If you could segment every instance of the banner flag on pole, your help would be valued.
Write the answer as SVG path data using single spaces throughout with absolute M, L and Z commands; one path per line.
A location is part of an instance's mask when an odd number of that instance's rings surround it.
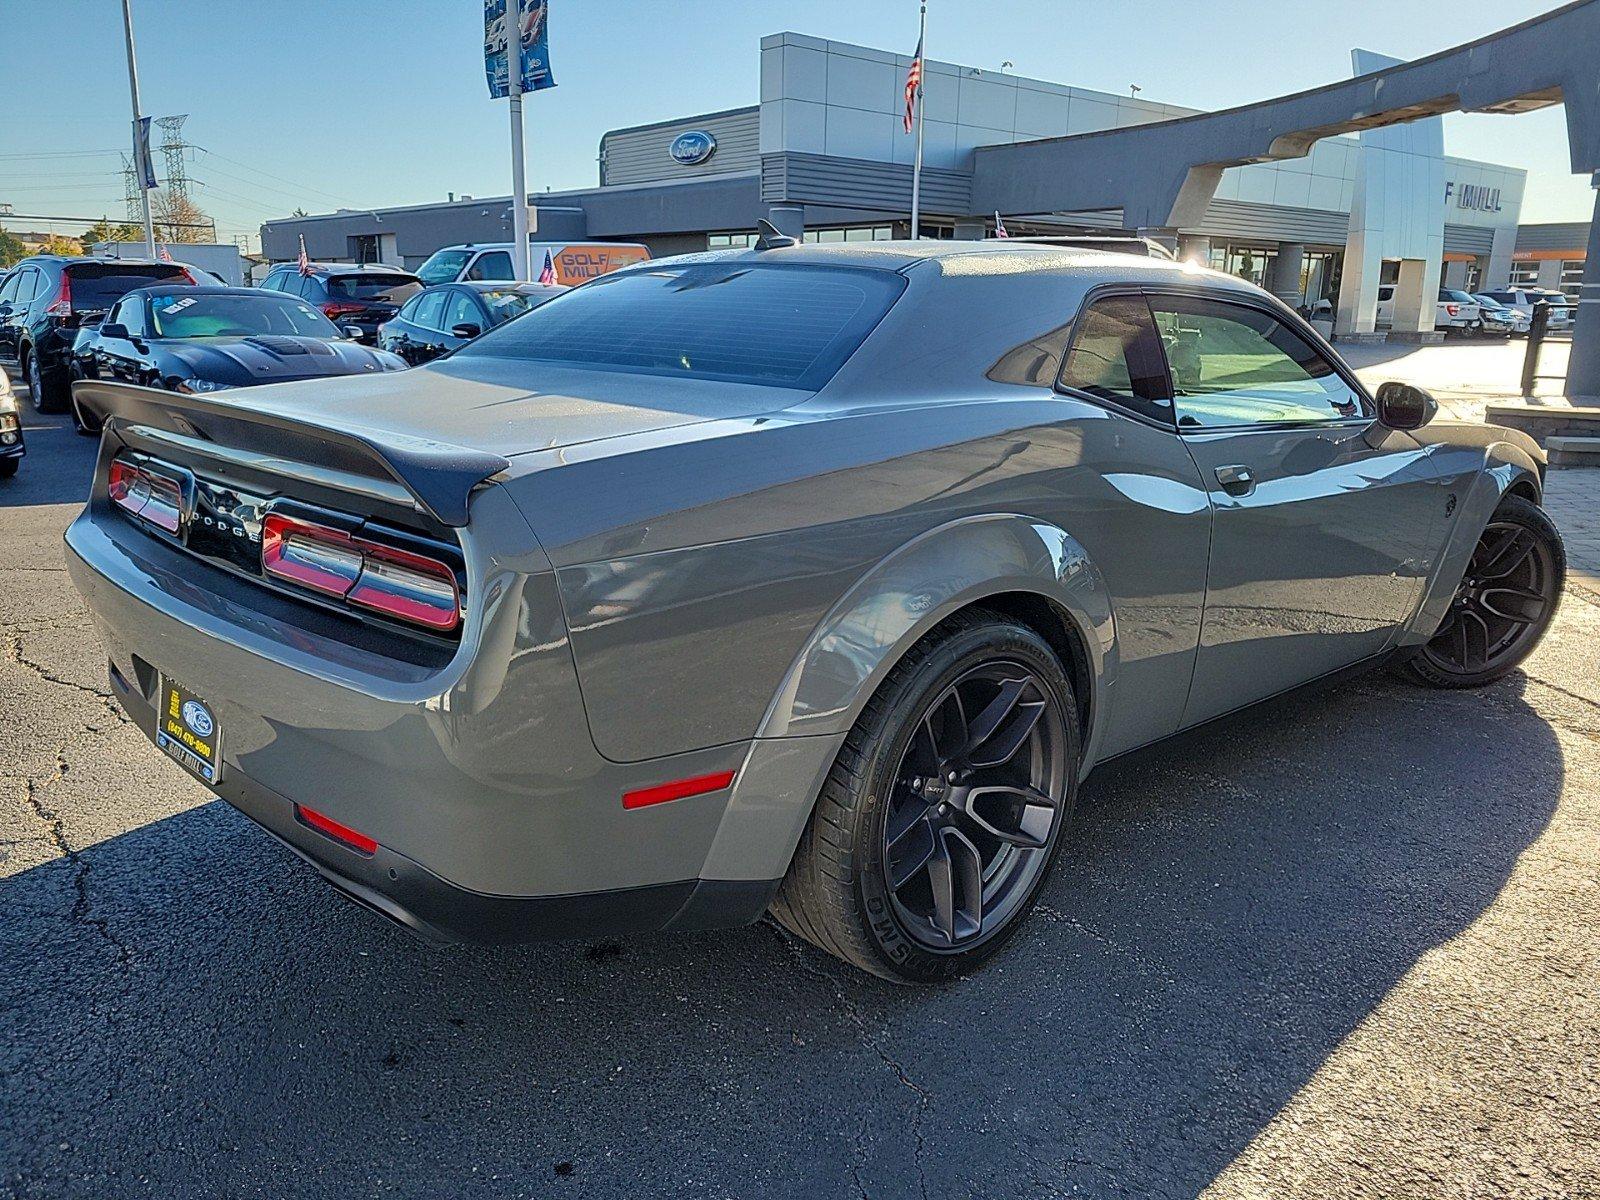
M 924 38 L 920 36 L 907 77 L 904 90 L 905 100 L 905 108 L 903 120 L 903 129 L 906 134 L 913 132 L 913 124 L 923 79 Z
M 303 234 L 299 238 L 299 248 L 297 264 L 299 274 L 306 276 L 311 274 L 311 270 Z
M 520 28 L 518 36 L 521 91 L 530 92 L 555 86 L 556 82 L 550 69 L 548 45 L 548 0 L 522 0 Z M 486 75 L 491 99 L 505 98 L 509 95 L 508 62 L 508 44 L 511 40 L 508 24 L 508 0 L 484 0 L 485 36 L 484 46 Z
M 995 234 L 996 238 L 1004 239 L 1010 237 L 1000 213 L 997 209 L 995 212 L 995 219 L 996 229 Z
M 135 158 L 134 167 L 139 187 L 144 190 L 159 188 L 150 148 L 150 132 L 151 118 L 147 116 L 136 119 L 133 124 L 134 128 Z

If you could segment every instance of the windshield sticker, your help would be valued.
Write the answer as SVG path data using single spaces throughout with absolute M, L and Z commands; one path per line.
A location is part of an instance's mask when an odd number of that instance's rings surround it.
M 197 302 L 195 298 L 191 297 L 187 297 L 179 300 L 168 306 L 160 310 L 163 315 L 172 315 Z

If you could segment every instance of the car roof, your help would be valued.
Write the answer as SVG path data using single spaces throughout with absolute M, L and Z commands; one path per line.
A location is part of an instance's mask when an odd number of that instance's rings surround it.
M 466 287 L 481 293 L 493 291 L 514 291 L 525 294 L 551 293 L 570 290 L 566 285 L 546 285 L 535 282 L 516 282 L 505 280 L 498 281 L 482 280 L 472 280 L 436 285 L 442 287 Z
M 1232 275 L 1192 263 L 1126 252 L 1031 242 L 1018 238 L 963 241 L 933 239 L 834 243 L 803 243 L 766 249 L 751 248 L 702 252 L 652 260 L 624 267 L 619 273 L 643 272 L 668 266 L 707 262 L 733 262 L 853 267 L 905 273 L 931 267 L 946 276 L 1004 276 L 1025 273 L 1069 273 L 1093 284 L 1122 282 L 1160 284 L 1197 282 L 1259 296 L 1261 290 Z
M 154 294 L 170 294 L 175 287 L 181 288 L 181 294 L 187 296 L 196 294 L 207 295 L 227 295 L 268 299 L 278 302 L 294 302 L 300 298 L 275 291 L 252 287 L 237 287 L 218 285 L 176 285 L 164 283 L 130 289 L 124 296 L 134 296 Z
M 393 274 L 410 278 L 416 278 L 412 273 L 401 268 L 386 264 L 377 263 L 367 264 L 312 262 L 307 265 L 311 273 L 328 275 L 357 274 Z M 280 268 L 296 269 L 296 263 L 292 262 L 275 264 L 275 269 Z

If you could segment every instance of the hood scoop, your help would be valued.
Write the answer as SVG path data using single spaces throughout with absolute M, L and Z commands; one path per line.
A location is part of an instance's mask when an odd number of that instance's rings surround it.
M 245 339 L 246 343 L 280 356 L 308 355 L 321 356 L 329 356 L 333 354 L 332 349 L 324 343 L 313 339 L 301 339 L 281 336 L 263 335 Z

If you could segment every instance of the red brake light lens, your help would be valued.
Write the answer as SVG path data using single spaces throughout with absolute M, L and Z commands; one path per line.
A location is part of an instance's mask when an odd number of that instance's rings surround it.
M 45 315 L 63 317 L 70 315 L 71 309 L 71 297 L 70 276 L 63 271 L 56 298 L 44 309 Z
M 108 480 L 108 495 L 112 502 L 127 513 L 173 534 L 179 532 L 184 504 L 184 489 L 181 481 L 164 473 L 124 459 L 114 459 L 110 466 Z
M 622 801 L 624 809 L 633 809 L 723 790 L 732 784 L 735 774 L 733 770 L 685 779 L 624 793 Z
M 359 304 L 342 303 L 329 301 L 320 305 L 321 310 L 329 319 L 334 319 L 342 315 L 361 311 L 364 306 Z
M 454 571 L 444 562 L 343 531 L 270 512 L 262 522 L 262 566 L 266 574 L 383 615 L 442 634 L 454 630 L 460 622 L 460 595 Z

